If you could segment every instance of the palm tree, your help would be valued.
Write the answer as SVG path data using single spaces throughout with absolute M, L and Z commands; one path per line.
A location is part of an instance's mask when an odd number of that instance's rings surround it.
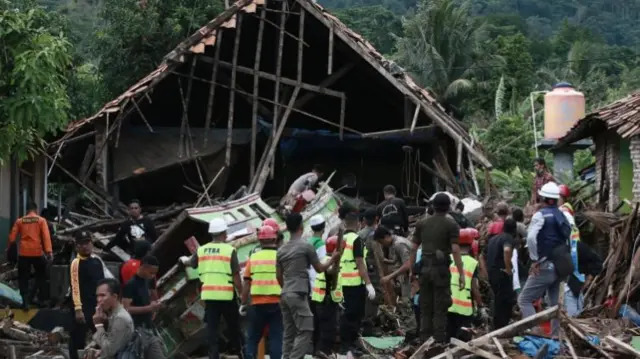
M 404 21 L 404 37 L 395 39 L 397 51 L 394 58 L 411 73 L 421 85 L 429 89 L 437 98 L 443 104 L 450 109 L 455 109 L 455 105 L 459 103 L 461 96 L 476 87 L 486 85 L 473 80 L 475 73 L 486 67 L 488 62 L 494 64 L 499 58 L 492 56 L 481 55 L 480 47 L 484 34 L 485 27 L 484 23 L 474 23 L 470 15 L 470 6 L 468 2 L 460 5 L 451 0 L 421 0 L 415 13 Z

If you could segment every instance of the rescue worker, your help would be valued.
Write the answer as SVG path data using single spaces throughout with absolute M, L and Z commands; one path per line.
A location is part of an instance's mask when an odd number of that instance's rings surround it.
M 107 277 L 102 260 L 93 254 L 93 243 L 89 232 L 80 231 L 75 233 L 75 250 L 78 256 L 71 262 L 70 269 L 70 279 L 71 295 L 73 307 L 73 320 L 70 332 L 69 353 L 71 359 L 79 359 L 78 350 L 84 349 L 86 342 L 86 335 L 88 331 L 95 333 L 96 329 L 92 319 L 95 315 L 97 303 L 97 291 L 98 283 Z
M 308 353 L 312 351 L 310 347 L 313 342 L 313 332 L 314 326 L 313 317 L 310 306 L 309 266 L 313 266 L 317 273 L 324 273 L 330 265 L 340 260 L 340 253 L 335 251 L 328 262 L 321 263 L 313 247 L 306 241 L 301 239 L 303 231 L 303 217 L 298 213 L 292 213 L 286 217 L 287 228 L 290 233 L 290 240 L 279 248 L 276 257 L 276 277 L 282 288 L 280 303 L 283 319 L 284 332 L 283 339 L 283 359 L 302 359 Z
M 564 306 L 567 313 L 570 317 L 576 316 L 582 312 L 584 304 L 584 299 L 582 290 L 587 287 L 589 282 L 602 271 L 602 261 L 599 255 L 580 240 L 580 232 L 576 225 L 573 208 L 567 200 L 570 196 L 570 189 L 564 184 L 559 186 L 560 200 L 559 199 L 560 208 L 568 219 L 571 225 L 571 235 L 570 240 L 571 254 L 574 270 L 570 276 L 565 287 Z
M 319 258 L 324 258 L 325 254 L 325 244 L 323 239 L 323 235 L 325 230 L 325 220 L 322 214 L 316 214 L 310 218 L 309 223 L 311 228 L 312 234 L 309 239 L 309 243 L 313 246 Z M 311 289 L 313 290 L 316 274 L 315 270 L 311 266 L 309 269 L 309 273 Z
M 568 245 L 572 228 L 567 218 L 558 207 L 558 201 L 560 197 L 560 191 L 558 185 L 553 182 L 547 182 L 537 194 L 543 199 L 543 206 L 533 216 L 530 223 L 527 236 L 527 243 L 532 263 L 529 276 L 518 298 L 518 305 L 524 319 L 537 313 L 532 303 L 543 297 L 547 292 L 550 306 L 558 305 L 560 282 L 566 278 L 573 270 Z M 557 335 L 558 323 L 554 318 L 552 322 L 552 333 Z
M 32 202 L 27 205 L 27 214 L 16 220 L 9 235 L 7 248 L 9 249 L 16 240 L 17 235 L 21 235 L 18 247 L 18 273 L 19 289 L 23 302 L 23 308 L 27 309 L 32 298 L 29 294 L 29 282 L 31 275 L 32 267 L 34 272 L 35 276 L 38 295 L 38 299 L 43 306 L 49 299 L 49 289 L 47 285 L 48 273 L 48 264 L 53 260 L 51 239 L 48 225 L 46 220 L 37 214 L 38 209 L 36 204 Z
M 411 294 L 411 284 L 410 277 L 411 267 L 410 258 L 412 246 L 411 242 L 403 237 L 393 234 L 391 230 L 382 225 L 377 227 L 374 236 L 375 240 L 384 247 L 388 248 L 392 254 L 393 262 L 397 269 L 381 279 L 381 283 L 385 288 L 389 288 L 389 284 L 393 283 L 396 279 L 400 279 L 401 299 L 398 303 L 398 308 L 404 313 L 409 313 L 408 319 L 404 324 L 405 331 L 415 336 L 417 327 L 415 322 L 410 300 Z
M 362 223 L 364 227 L 358 232 L 358 237 L 364 240 L 366 252 L 365 260 L 369 277 L 377 296 L 372 300 L 367 298 L 365 306 L 365 315 L 363 321 L 363 336 L 379 336 L 382 334 L 377 326 L 375 325 L 378 320 L 377 314 L 379 305 L 383 302 L 382 290 L 380 286 L 381 275 L 379 274 L 381 269 L 377 267 L 375 259 L 375 251 L 379 249 L 382 254 L 381 245 L 374 240 L 374 235 L 377 223 L 377 211 L 374 207 L 364 211 L 362 215 Z
M 268 327 L 268 353 L 270 358 L 278 359 L 282 358 L 282 350 L 283 330 L 282 315 L 279 303 L 280 299 L 281 289 L 276 277 L 277 231 L 269 226 L 262 226 L 258 233 L 261 250 L 251 255 L 245 266 L 244 277 L 244 285 L 241 298 L 240 315 L 249 317 L 247 332 L 245 359 L 254 359 L 257 355 L 258 345 L 265 331 Z M 247 311 L 249 300 L 249 294 L 251 298 L 251 305 Z
M 323 175 L 324 171 L 321 165 L 315 164 L 310 172 L 306 173 L 297 178 L 291 185 L 286 195 L 280 200 L 280 205 L 286 208 L 287 207 L 293 208 L 296 202 L 298 196 L 307 190 L 312 188 L 316 185 L 318 181 Z
M 386 185 L 383 189 L 384 200 L 377 206 L 378 217 L 382 219 L 386 219 L 388 224 L 397 232 L 407 233 L 409 224 L 406 205 L 403 199 L 396 197 L 396 188 L 392 185 Z
M 328 357 L 332 353 L 335 342 L 338 316 L 340 305 L 343 301 L 342 287 L 339 276 L 339 265 L 334 264 L 329 267 L 325 273 L 319 273 L 316 277 L 311 299 L 312 304 L 315 308 L 315 314 L 318 318 L 317 324 L 314 329 L 314 333 L 319 333 L 318 337 L 314 343 L 314 351 L 317 357 Z M 333 253 L 339 252 L 337 235 L 328 238 L 325 244 L 326 250 L 326 254 L 320 261 L 324 263 L 328 261 Z M 343 240 L 341 243 L 342 250 L 346 246 Z
M 371 300 L 375 299 L 376 293 L 368 275 L 366 264 L 364 259 L 366 255 L 363 241 L 356 232 L 358 228 L 358 213 L 352 211 L 345 214 L 343 222 L 345 230 L 344 235 L 345 246 L 340 265 L 340 275 L 345 301 L 345 309 L 340 322 L 340 336 L 341 340 L 340 349 L 340 354 L 345 354 L 349 351 L 358 353 L 357 342 L 361 325 L 365 312 L 365 306 L 367 297 Z
M 263 221 L 262 226 L 269 226 L 275 229 L 277 233 L 277 247 L 281 246 L 284 240 L 284 236 L 281 230 L 280 231 L 280 226 L 276 220 L 271 218 L 268 218 Z
M 516 251 L 517 244 L 516 243 L 517 223 L 514 219 L 510 218 L 504 221 L 503 232 L 491 239 L 488 245 L 488 249 L 487 262 L 489 270 L 489 280 L 494 297 L 493 316 L 493 329 L 496 330 L 508 325 L 512 313 L 514 294 L 513 278 L 516 266 L 513 261 L 513 255 Z
M 479 234 L 477 230 L 473 228 L 460 229 L 459 236 L 459 243 L 464 271 L 462 276 L 465 282 L 464 289 L 459 289 L 460 273 L 451 256 L 451 264 L 448 269 L 451 274 L 451 279 L 450 283 L 452 304 L 448 309 L 448 338 L 455 338 L 466 342 L 471 340 L 471 333 L 462 329 L 470 327 L 473 320 L 474 308 L 474 304 L 481 318 L 485 319 L 489 317 L 487 311 L 483 306 L 482 298 L 479 287 L 478 262 L 471 254 L 471 248 L 474 240 L 478 238 Z
M 200 297 L 205 303 L 206 310 L 205 315 L 210 338 L 209 343 L 209 359 L 219 359 L 218 338 L 218 328 L 221 316 L 225 318 L 228 340 L 232 351 L 239 353 L 241 346 L 241 333 L 239 327 L 239 310 L 237 302 L 236 291 L 241 294 L 242 286 L 239 264 L 236 251 L 234 247 L 226 243 L 228 226 L 222 218 L 215 218 L 210 221 L 208 231 L 211 236 L 212 241 L 198 248 L 197 255 L 190 257 L 181 257 L 180 261 L 185 264 L 198 269 L 200 280 L 202 284 Z
M 447 215 L 450 209 L 451 201 L 448 195 L 444 193 L 438 193 L 432 201 L 434 214 L 418 222 L 415 229 L 413 239 L 413 247 L 410 260 L 412 268 L 416 261 L 417 248 L 422 247 L 420 283 L 421 338 L 424 342 L 432 335 L 437 343 L 443 344 L 447 343 L 447 312 L 452 303 L 451 296 L 451 275 L 449 269 L 452 255 L 458 273 L 463 273 L 463 264 L 458 240 L 460 227 L 451 217 Z M 458 281 L 459 290 L 465 290 L 465 276 L 460 276 Z

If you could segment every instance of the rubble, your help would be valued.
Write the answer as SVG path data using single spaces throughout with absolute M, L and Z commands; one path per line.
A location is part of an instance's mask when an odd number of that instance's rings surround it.
M 64 358 L 67 351 L 66 346 L 61 344 L 66 340 L 62 328 L 58 327 L 48 333 L 43 331 L 36 330 L 25 324 L 14 320 L 13 314 L 7 309 L 8 312 L 0 322 L 0 357 L 11 359 L 23 358 L 40 359 L 55 359 Z

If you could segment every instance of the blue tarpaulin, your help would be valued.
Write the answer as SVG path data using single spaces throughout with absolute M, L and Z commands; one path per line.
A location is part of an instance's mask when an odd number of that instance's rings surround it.
M 556 340 L 532 336 L 525 336 L 518 344 L 519 349 L 526 355 L 530 357 L 535 357 L 539 350 L 546 344 L 548 344 L 548 350 L 546 355 L 543 359 L 551 359 L 559 354 L 561 348 L 560 343 Z

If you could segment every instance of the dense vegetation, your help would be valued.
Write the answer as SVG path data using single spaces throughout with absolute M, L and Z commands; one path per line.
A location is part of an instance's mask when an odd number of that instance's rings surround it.
M 635 21 L 640 9 L 640 0 L 575 0 L 570 2 L 553 0 L 396 0 L 320 0 L 321 4 L 332 10 L 347 24 L 367 38 L 382 52 L 407 70 L 424 86 L 430 89 L 450 112 L 465 123 L 486 149 L 496 167 L 505 174 L 519 168 L 528 172 L 534 154 L 530 94 L 534 91 L 549 90 L 556 82 L 569 81 L 587 96 L 588 107 L 592 109 L 619 98 L 638 88 L 640 81 L 638 50 L 640 27 Z M 68 119 L 86 116 L 156 66 L 170 49 L 222 9 L 224 1 L 165 0 L 38 0 L 47 11 L 38 10 L 32 0 L 0 0 L 0 24 L 9 23 L 13 27 L 0 26 L 0 40 L 9 45 L 9 56 L 0 60 L 0 66 L 11 68 L 12 72 L 0 72 L 0 116 L 6 120 L 0 131 L 0 157 L 4 158 L 17 143 L 3 140 L 37 122 L 31 135 L 36 137 L 60 127 Z M 48 84 L 54 91 L 47 91 L 45 103 L 28 102 L 28 96 L 45 96 L 21 93 L 21 87 L 11 90 L 6 85 L 16 80 L 10 76 L 19 76 L 37 81 L 47 78 L 58 79 Z M 19 60 L 30 51 L 47 51 L 52 54 L 48 64 L 18 67 Z M 575 167 L 582 167 L 591 160 L 589 154 L 580 154 Z M 535 96 L 536 110 L 540 116 L 542 101 L 540 93 Z M 45 122 L 34 121 L 44 111 L 50 114 Z M 71 74 L 65 77 L 67 61 L 72 63 Z M 38 89 L 37 85 L 22 81 L 28 89 Z M 27 31 L 30 36 L 14 36 Z

